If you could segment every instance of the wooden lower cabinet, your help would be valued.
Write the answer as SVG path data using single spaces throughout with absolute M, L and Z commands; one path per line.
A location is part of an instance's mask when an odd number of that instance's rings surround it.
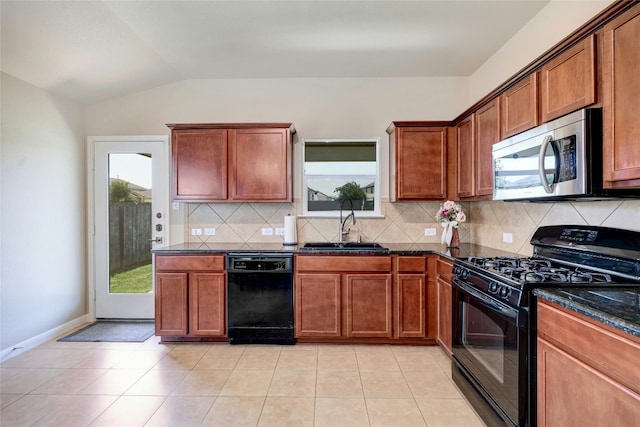
M 419 256 L 398 256 L 396 262 L 395 288 L 394 292 L 395 304 L 394 302 L 395 324 L 394 337 L 401 338 L 410 338 L 435 339 L 435 311 L 434 307 L 435 297 L 435 282 L 430 281 L 432 275 L 428 274 L 428 260 L 433 257 Z
M 295 280 L 294 298 L 295 316 L 294 323 L 296 337 L 332 337 L 336 338 L 342 336 L 342 318 L 341 313 L 342 307 L 341 274 L 297 274 Z
M 409 338 L 426 338 L 426 323 L 427 309 L 426 304 L 427 300 L 426 295 L 426 275 L 417 273 L 409 274 L 398 274 L 396 280 L 396 302 L 397 322 L 396 333 L 398 337 Z
M 188 273 L 183 272 L 181 273 L 156 273 L 155 323 L 155 334 L 160 336 L 167 335 L 187 335 L 188 331 Z
M 295 297 L 295 317 L 294 324 L 296 337 L 327 338 L 327 337 L 340 338 L 349 337 L 390 338 L 392 334 L 391 295 L 392 274 L 307 274 L 296 274 L 294 291 Z
M 614 330 L 594 320 L 557 306 L 539 301 L 538 306 L 537 375 L 538 427 L 563 426 L 631 426 L 640 423 L 640 371 L 637 366 L 640 355 L 640 339 Z
M 295 334 L 298 339 L 345 340 L 387 342 L 402 340 L 406 342 L 435 344 L 435 281 L 431 285 L 427 278 L 427 256 L 364 256 L 297 255 L 294 263 L 296 269 L 294 294 Z
M 156 335 L 166 337 L 186 337 L 215 338 L 226 337 L 226 276 L 224 272 L 224 256 L 204 255 L 156 255 L 156 288 L 155 311 Z
M 225 305 L 226 283 L 224 273 L 189 273 L 189 334 L 197 336 L 226 336 L 226 309 Z
M 379 337 L 390 338 L 392 334 L 392 274 L 348 274 L 344 276 L 346 291 L 346 298 L 347 325 L 346 337 Z
M 452 339 L 452 290 L 451 279 L 453 272 L 453 266 L 452 262 L 444 258 L 439 257 L 437 261 L 437 317 L 438 321 L 437 334 L 437 341 L 446 353 L 451 357 Z

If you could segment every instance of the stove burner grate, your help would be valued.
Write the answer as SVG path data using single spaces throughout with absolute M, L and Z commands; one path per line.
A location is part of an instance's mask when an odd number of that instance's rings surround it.
M 468 262 L 477 267 L 494 272 L 501 276 L 524 283 L 554 283 L 577 284 L 608 283 L 612 282 L 612 278 L 609 274 L 590 271 L 580 268 L 573 269 L 562 266 L 555 266 L 551 260 L 531 258 L 520 258 L 498 257 L 491 258 L 473 257 L 469 257 Z

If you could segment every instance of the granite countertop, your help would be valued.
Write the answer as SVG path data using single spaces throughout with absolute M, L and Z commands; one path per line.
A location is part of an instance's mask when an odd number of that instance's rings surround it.
M 156 254 L 223 254 L 234 252 L 287 253 L 320 255 L 324 254 L 339 255 L 386 255 L 390 254 L 401 255 L 417 255 L 434 254 L 444 256 L 450 259 L 465 258 L 473 256 L 484 257 L 507 256 L 516 256 L 516 254 L 473 244 L 463 243 L 456 249 L 451 249 L 441 244 L 427 243 L 387 243 L 378 242 L 383 246 L 389 249 L 389 251 L 383 251 L 367 249 L 349 250 L 350 251 L 326 249 L 310 250 L 301 249 L 303 244 L 296 246 L 286 246 L 276 243 L 185 243 L 159 248 L 151 251 Z
M 536 288 L 533 295 L 572 310 L 640 338 L 640 288 L 636 287 L 630 288 L 603 287 L 599 288 Z

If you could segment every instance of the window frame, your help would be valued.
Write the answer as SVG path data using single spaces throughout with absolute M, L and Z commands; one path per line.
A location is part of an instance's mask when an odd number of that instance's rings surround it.
M 381 141 L 379 137 L 366 137 L 362 138 L 303 138 L 301 150 L 301 176 L 302 186 L 301 190 L 302 210 L 302 217 L 335 218 L 339 218 L 340 210 L 316 211 L 308 211 L 308 179 L 305 168 L 305 163 L 306 145 L 308 142 L 313 143 L 325 143 L 327 144 L 349 142 L 347 143 L 360 143 L 375 144 L 376 162 L 376 170 L 374 178 L 374 209 L 366 211 L 360 210 L 356 211 L 357 218 L 382 218 L 380 193 L 381 177 Z

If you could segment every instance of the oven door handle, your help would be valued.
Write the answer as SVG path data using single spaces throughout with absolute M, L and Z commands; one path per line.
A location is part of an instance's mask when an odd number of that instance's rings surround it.
M 508 306 L 502 304 L 494 300 L 490 297 L 470 287 L 463 282 L 457 279 L 458 278 L 453 278 L 452 282 L 463 292 L 475 298 L 481 304 L 496 311 L 512 320 L 516 320 L 518 315 L 518 311 Z

